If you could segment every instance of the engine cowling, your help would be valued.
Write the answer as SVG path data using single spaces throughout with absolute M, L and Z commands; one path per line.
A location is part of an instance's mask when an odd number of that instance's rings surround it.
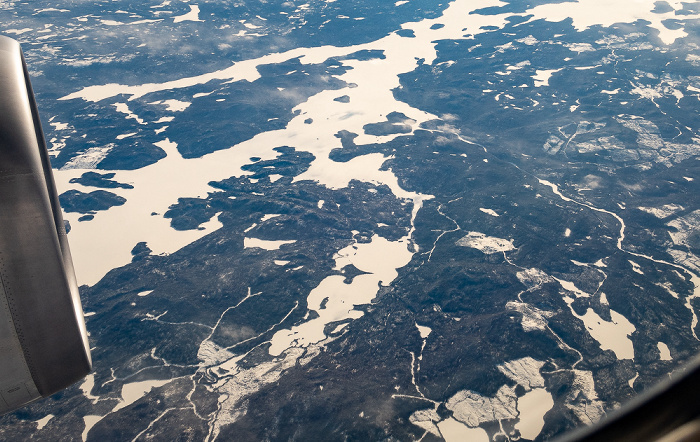
M 15 409 L 40 397 L 46 397 L 80 380 L 91 370 L 91 359 L 83 313 L 66 234 L 43 134 L 24 58 L 18 43 L 11 38 L 0 36 L 0 414 Z

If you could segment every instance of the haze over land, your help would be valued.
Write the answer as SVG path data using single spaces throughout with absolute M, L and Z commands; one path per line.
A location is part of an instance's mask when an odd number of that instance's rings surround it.
M 664 377 L 697 352 L 697 297 L 700 293 L 698 174 L 700 89 L 697 3 L 646 1 L 609 3 L 593 0 L 559 3 L 488 0 L 369 2 L 217 2 L 168 0 L 135 5 L 119 1 L 64 6 L 0 2 L 0 32 L 20 40 L 26 55 L 61 196 L 93 350 L 95 373 L 66 392 L 2 418 L 1 438 L 168 439 L 184 434 L 195 440 L 381 439 L 418 440 L 544 440 L 596 420 Z

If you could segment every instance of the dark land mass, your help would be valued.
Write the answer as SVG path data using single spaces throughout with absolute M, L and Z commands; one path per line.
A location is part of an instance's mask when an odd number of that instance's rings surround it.
M 111 207 L 122 205 L 126 202 L 125 198 L 110 192 L 102 190 L 97 190 L 87 193 L 82 192 L 75 190 L 69 190 L 59 196 L 59 200 L 62 208 L 67 212 L 74 212 L 94 214 L 96 211 L 107 210 Z
M 115 173 L 105 173 L 103 174 L 96 172 L 89 171 L 82 174 L 81 178 L 74 178 L 70 180 L 70 183 L 76 183 L 91 187 L 110 188 L 116 188 L 133 189 L 132 185 L 124 183 L 120 183 L 111 179 L 115 176 Z

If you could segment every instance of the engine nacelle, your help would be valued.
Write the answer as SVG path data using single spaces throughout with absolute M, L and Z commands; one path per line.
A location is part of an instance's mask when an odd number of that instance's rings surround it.
M 63 221 L 48 155 L 26 66 L 19 44 L 13 39 L 0 36 L 0 414 L 14 409 L 42 396 L 46 397 L 76 382 L 91 371 L 91 359 L 82 308 Z

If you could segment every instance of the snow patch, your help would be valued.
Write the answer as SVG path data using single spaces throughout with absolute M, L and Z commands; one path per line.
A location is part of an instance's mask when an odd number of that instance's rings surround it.
M 54 416 L 55 415 L 49 414 L 44 417 L 34 422 L 38 423 L 37 424 L 37 431 L 42 429 Z
M 674 214 L 679 211 L 684 210 L 683 206 L 675 204 L 667 204 L 660 207 L 638 207 L 637 209 L 644 212 L 651 214 L 660 219 L 668 217 Z
M 259 248 L 270 251 L 271 250 L 278 250 L 282 245 L 294 243 L 297 241 L 295 240 L 265 240 L 256 238 L 246 237 L 244 239 L 244 248 Z
M 689 237 L 700 229 L 700 210 L 696 210 L 692 212 L 667 223 L 668 225 L 678 230 L 675 232 L 669 231 L 672 240 L 676 245 L 691 246 L 688 242 Z
M 183 15 L 173 17 L 175 23 L 186 21 L 203 22 L 199 18 L 199 14 L 200 10 L 198 5 L 190 5 L 190 11 Z
M 492 216 L 497 217 L 500 215 L 492 209 L 481 208 L 478 210 L 482 211 L 482 212 Z
M 639 265 L 636 262 L 629 260 L 628 261 L 632 266 L 634 272 L 643 275 L 644 273 L 641 269 Z
M 460 391 L 450 398 L 445 404 L 448 409 L 453 412 L 454 418 L 470 427 L 476 427 L 483 423 L 490 422 L 496 420 L 513 419 L 518 417 L 517 405 L 517 396 L 513 388 L 503 385 L 497 392 L 495 397 L 491 398 L 483 396 L 475 392 L 468 390 L 464 390 Z
M 409 418 L 409 422 L 429 432 L 437 437 L 440 437 L 440 432 L 435 423 L 440 422 L 441 418 L 435 410 L 429 409 L 414 411 Z
M 562 70 L 563 68 L 558 69 L 540 70 L 536 70 L 536 73 L 532 77 L 534 81 L 534 87 L 549 86 L 549 80 L 553 74 Z
M 516 276 L 521 283 L 527 287 L 530 288 L 543 285 L 543 284 L 556 281 L 551 277 L 543 271 L 539 269 L 535 268 L 531 268 L 516 273 Z
M 536 330 L 545 331 L 548 324 L 547 318 L 552 317 L 555 313 L 541 310 L 526 303 L 514 301 L 509 301 L 506 305 L 507 310 L 519 312 L 522 316 L 521 324 L 525 332 L 535 331 Z
M 474 248 L 486 254 L 491 254 L 513 250 L 514 250 L 513 240 L 508 240 L 500 238 L 487 236 L 485 234 L 478 232 L 470 232 L 455 243 L 459 246 Z
M 161 100 L 149 103 L 150 104 L 161 104 L 166 106 L 166 111 L 173 112 L 181 112 L 188 108 L 191 104 L 190 102 L 182 101 L 174 99 L 167 100 Z
M 521 385 L 527 390 L 545 387 L 544 379 L 540 373 L 540 369 L 544 366 L 544 362 L 536 360 L 531 357 L 526 357 L 520 359 L 507 362 L 496 367 L 499 371 L 512 380 Z

